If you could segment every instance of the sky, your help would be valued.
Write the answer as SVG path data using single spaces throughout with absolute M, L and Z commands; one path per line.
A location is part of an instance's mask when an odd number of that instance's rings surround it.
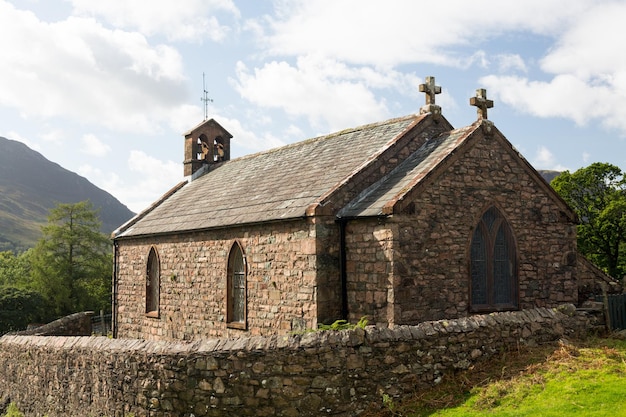
M 626 1 L 580 0 L 442 0 L 435 2 L 408 0 L 256 0 L 252 1 L 210 0 L 0 0 L 0 136 L 23 142 L 52 161 L 83 176 L 121 201 L 134 212 L 140 212 L 183 179 L 183 134 L 204 120 L 204 90 L 209 98 L 205 111 L 232 134 L 231 159 L 340 130 L 419 112 L 426 99 L 418 88 L 427 76 L 434 76 L 442 91 L 435 100 L 455 128 L 471 124 L 478 116 L 468 100 L 482 87 L 495 104 L 487 116 L 536 169 L 575 170 L 595 162 L 608 162 L 626 170 Z

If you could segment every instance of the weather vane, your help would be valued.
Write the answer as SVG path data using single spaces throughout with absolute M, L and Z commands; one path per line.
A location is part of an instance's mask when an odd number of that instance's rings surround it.
M 212 99 L 208 97 L 208 92 L 206 88 L 205 79 L 205 74 L 203 71 L 203 97 L 201 97 L 201 101 L 204 102 L 204 120 L 206 121 L 208 117 L 208 103 L 213 101 Z

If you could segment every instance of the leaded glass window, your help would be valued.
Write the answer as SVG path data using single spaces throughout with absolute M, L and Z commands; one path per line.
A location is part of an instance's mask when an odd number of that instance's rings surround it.
M 145 302 L 146 300 L 145 313 L 152 315 L 158 315 L 159 310 L 160 296 L 160 267 L 157 253 L 154 247 L 152 247 L 149 253 L 146 270 L 146 287 L 145 294 L 146 292 Z
M 228 266 L 228 271 L 227 296 L 228 300 L 227 319 L 229 325 L 236 327 L 245 327 L 246 319 L 246 265 L 242 250 L 239 244 L 235 243 L 232 247 L 229 255 Z
M 471 308 L 475 311 L 492 311 L 514 309 L 518 307 L 517 272 L 517 256 L 514 238 L 510 227 L 502 215 L 495 207 L 491 207 L 483 215 L 473 234 L 470 251 L 471 263 L 470 269 L 471 279 Z

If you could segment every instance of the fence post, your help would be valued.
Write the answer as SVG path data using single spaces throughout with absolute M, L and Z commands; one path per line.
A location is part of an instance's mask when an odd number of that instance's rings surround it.
M 612 330 L 612 326 L 610 314 L 608 297 L 606 284 L 603 282 L 601 282 L 601 286 L 603 297 L 604 313 L 605 317 L 605 321 L 607 329 L 610 333 Z
M 100 313 L 101 332 L 101 336 L 105 336 L 106 334 L 106 328 L 104 318 L 104 312 L 101 308 Z

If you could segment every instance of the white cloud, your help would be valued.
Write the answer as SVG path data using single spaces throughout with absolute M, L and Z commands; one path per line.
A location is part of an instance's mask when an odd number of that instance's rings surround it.
M 248 129 L 238 120 L 219 115 L 216 115 L 216 118 L 233 136 L 231 147 L 231 158 L 235 158 L 251 152 L 256 152 L 285 145 L 287 143 L 268 132 L 263 133 L 259 135 L 259 133 Z
M 536 81 L 531 81 L 526 78 L 510 76 L 490 76 L 484 77 L 479 81 L 490 90 L 490 94 L 511 106 L 538 117 L 560 117 L 572 120 L 578 125 L 583 126 L 594 120 L 598 120 L 604 125 L 611 128 L 615 128 L 626 134 L 626 96 L 623 92 L 607 86 L 600 86 L 592 85 L 570 74 L 563 74 L 554 77 L 550 82 Z
M 411 0 L 397 0 L 382 7 L 378 1 L 351 0 L 339 1 L 330 0 L 318 1 L 299 0 L 279 3 L 278 16 L 268 20 L 269 27 L 263 40 L 267 43 L 269 52 L 276 55 L 298 56 L 315 51 L 325 56 L 352 63 L 391 66 L 409 62 L 422 62 L 447 65 L 462 66 L 474 53 L 463 56 L 458 53 L 458 46 L 479 45 L 481 41 L 505 32 L 526 30 L 543 35 L 551 35 L 559 32 L 572 18 L 596 3 L 592 0 L 577 1 L 557 0 L 550 1 L 532 0 L 521 2 L 490 0 L 480 0 L 469 2 L 465 0 L 452 0 L 425 4 Z
M 182 105 L 184 98 L 182 60 L 176 49 L 163 45 L 150 45 L 142 34 L 105 29 L 102 25 L 91 19 L 73 17 L 54 23 L 41 22 L 32 12 L 17 10 L 10 4 L 0 0 L 0 92 L 0 105 L 8 106 L 28 115 L 29 119 L 61 117 L 71 118 L 121 131 L 158 131 L 161 122 L 172 109 Z M 151 112 L 146 112 L 146 103 L 150 103 Z
M 131 211 L 140 212 L 148 207 L 158 198 L 183 179 L 183 168 L 182 164 L 169 161 L 161 161 L 141 151 L 134 150 L 130 152 L 127 162 L 127 166 L 132 175 L 133 180 L 130 184 L 125 178 L 129 175 L 121 176 L 116 172 L 104 171 L 89 164 L 84 164 L 79 167 L 77 172 L 99 187 L 112 194 L 126 205 Z
M 170 161 L 162 161 L 149 155 L 142 151 L 132 150 L 127 161 L 128 167 L 132 172 L 140 174 L 137 181 L 131 185 L 120 188 L 116 188 L 116 196 L 119 195 L 121 200 L 128 202 L 129 208 L 134 211 L 139 211 L 148 207 L 154 200 L 155 195 L 159 196 L 165 193 L 169 189 L 179 182 L 183 180 L 183 167 L 181 163 Z
M 554 76 L 548 81 L 537 81 L 508 75 L 498 76 L 493 75 L 482 78 L 482 82 L 490 89 L 490 93 L 498 97 L 507 104 L 539 117 L 562 117 L 572 120 L 579 125 L 586 125 L 592 122 L 598 122 L 606 127 L 618 130 L 626 137 L 626 55 L 619 53 L 622 48 L 623 36 L 616 35 L 623 32 L 623 23 L 626 19 L 626 2 L 598 2 L 570 22 L 559 35 L 556 43 L 540 61 L 541 69 Z
M 572 74 L 581 79 L 586 80 L 600 78 L 613 79 L 612 75 L 618 68 L 621 72 L 626 70 L 626 56 L 620 52 L 623 45 L 624 22 L 626 21 L 626 2 L 598 2 L 597 5 L 578 17 L 559 38 L 556 45 L 541 62 L 542 69 L 547 72 L 557 74 L 565 73 Z
M 92 134 L 85 134 L 82 138 L 83 147 L 81 151 L 86 154 L 97 157 L 102 157 L 107 155 L 111 150 L 110 146 L 100 140 L 96 135 Z
M 223 12 L 235 17 L 239 17 L 239 11 L 233 1 L 227 0 L 112 0 L 103 1 L 82 0 L 71 0 L 76 14 L 86 16 L 96 16 L 105 19 L 117 28 L 136 30 L 149 36 L 163 33 L 169 40 L 191 40 L 200 41 L 206 37 L 214 41 L 222 41 L 230 29 L 226 26 L 222 25 L 214 14 Z
M 498 63 L 499 71 L 501 72 L 520 71 L 526 73 L 528 69 L 523 59 L 520 55 L 516 54 L 501 54 L 496 57 Z
M 260 106 L 278 108 L 293 116 L 305 116 L 313 126 L 327 126 L 332 130 L 341 129 L 356 123 L 364 123 L 386 117 L 389 113 L 384 102 L 378 100 L 367 86 L 378 87 L 392 85 L 394 80 L 368 68 L 351 68 L 331 60 L 320 60 L 310 56 L 299 58 L 295 67 L 286 62 L 273 61 L 251 72 L 241 61 L 237 66 L 237 75 L 236 88 L 243 97 Z
M 538 149 L 532 162 L 532 165 L 538 169 L 546 169 L 559 171 L 563 171 L 567 169 L 556 161 L 556 159 L 553 154 L 548 148 L 544 146 L 540 146 Z
M 40 135 L 41 139 L 42 139 L 46 142 L 51 143 L 55 145 L 62 145 L 64 142 L 66 137 L 66 133 L 61 129 L 56 128 L 52 128 L 46 131 Z

